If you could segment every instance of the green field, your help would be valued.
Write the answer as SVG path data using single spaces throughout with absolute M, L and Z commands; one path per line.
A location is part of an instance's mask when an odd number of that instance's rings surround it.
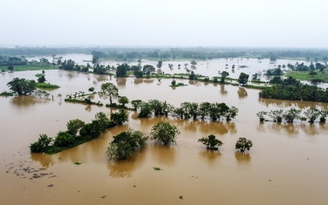
M 50 70 L 59 68 L 57 66 L 49 65 L 16 65 L 15 64 L 13 72 L 18 71 L 23 71 L 40 70 Z M 8 71 L 8 66 L 0 66 L 0 70 L 5 69 L 3 70 Z
M 309 76 L 309 71 L 302 71 L 304 72 L 298 71 L 289 71 L 284 75 L 288 77 L 290 76 L 294 78 L 299 80 L 303 80 L 310 81 L 314 79 L 319 79 L 323 81 L 324 83 L 328 83 L 328 73 L 325 69 L 326 73 L 323 73 L 316 71 L 317 74 L 312 76 L 310 74 Z

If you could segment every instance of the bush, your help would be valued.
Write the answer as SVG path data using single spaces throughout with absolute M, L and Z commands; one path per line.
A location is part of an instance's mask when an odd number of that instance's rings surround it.
M 88 90 L 88 91 L 92 92 L 96 89 L 94 87 L 90 87 Z
M 245 152 L 250 150 L 250 149 L 253 145 L 251 140 L 247 140 L 246 138 L 239 138 L 235 145 L 235 148 L 240 152 L 246 153 Z
M 75 120 L 70 120 L 66 125 L 69 133 L 73 135 L 76 135 L 80 128 L 81 129 L 83 127 L 85 123 L 83 121 L 78 119 L 73 119 Z
M 107 147 L 106 155 L 108 156 L 109 160 L 123 160 L 133 156 L 137 151 L 142 149 L 145 147 L 146 143 L 147 137 L 144 137 L 143 134 L 139 131 L 133 131 L 135 130 L 129 128 L 126 132 L 123 132 L 115 136 L 114 135 L 114 140 L 110 143 L 108 149 Z
M 216 139 L 217 138 L 213 135 L 209 135 L 206 139 L 205 137 L 199 139 L 198 142 L 202 142 L 205 146 L 206 144 L 207 149 L 212 150 L 218 150 L 218 147 L 223 145 L 223 144 L 220 140 Z
M 40 134 L 39 137 L 38 141 L 33 143 L 31 143 L 29 147 L 31 152 L 36 153 L 43 152 L 48 148 L 50 143 L 52 142 L 52 138 L 49 137 L 45 134 Z
M 69 147 L 69 146 L 74 144 L 75 139 L 73 135 L 67 132 L 60 131 L 57 135 L 57 137 L 56 137 L 54 142 L 54 146 L 61 147 Z
M 154 140 L 157 142 L 166 146 L 176 143 L 176 139 L 178 134 L 180 134 L 180 132 L 176 126 L 174 125 L 169 124 L 171 123 L 161 121 L 152 127 L 150 135 L 152 140 Z

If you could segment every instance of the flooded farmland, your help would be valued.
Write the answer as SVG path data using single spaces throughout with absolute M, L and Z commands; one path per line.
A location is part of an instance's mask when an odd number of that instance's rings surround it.
M 182 80 L 187 85 L 173 89 L 169 86 L 172 80 L 163 78 L 160 83 L 157 79 L 117 78 L 57 70 L 49 70 L 45 72 L 47 81 L 62 87 L 49 93 L 54 96 L 53 100 L 35 98 L 31 96 L 9 97 L 0 97 L 1 110 L 0 115 L 0 156 L 1 200 L 3 204 L 159 204 L 326 204 L 328 200 L 326 192 L 328 185 L 328 156 L 326 151 L 328 128 L 327 124 L 297 122 L 293 124 L 268 122 L 260 123 L 256 115 L 257 111 L 268 111 L 274 109 L 286 109 L 291 106 L 301 109 L 315 106 L 327 108 L 327 103 L 298 102 L 263 99 L 258 98 L 258 90 L 241 88 L 233 86 Z M 129 112 L 129 122 L 122 126 L 109 129 L 98 138 L 69 150 L 54 155 L 38 154 L 31 154 L 27 145 L 37 140 L 40 134 L 46 134 L 53 138 L 58 132 L 66 129 L 66 124 L 69 120 L 77 118 L 89 123 L 100 110 L 110 116 L 112 110 L 108 108 L 64 102 L 64 96 L 79 91 L 87 91 L 91 86 L 98 90 L 103 82 L 111 82 L 118 86 L 120 96 L 127 96 L 130 100 L 139 99 L 145 101 L 156 99 L 178 106 L 183 102 L 222 102 L 240 109 L 237 117 L 230 122 L 212 122 L 159 117 L 136 119 L 133 111 Z M 175 146 L 163 147 L 149 142 L 146 149 L 127 161 L 112 162 L 106 159 L 105 149 L 115 136 L 129 127 L 146 132 L 150 132 L 151 127 L 162 119 L 176 125 L 181 131 Z M 39 71 L 0 73 L 0 91 L 8 90 L 6 83 L 15 77 L 33 79 Z M 209 152 L 196 140 L 211 134 L 215 135 L 225 144 L 216 152 Z M 253 147 L 248 154 L 235 153 L 234 145 L 240 136 L 253 140 Z M 107 102 L 95 95 L 93 101 Z M 152 167 L 160 167 L 161 171 L 155 171 Z M 56 96 L 62 94 L 62 99 Z M 82 163 L 76 166 L 77 161 Z

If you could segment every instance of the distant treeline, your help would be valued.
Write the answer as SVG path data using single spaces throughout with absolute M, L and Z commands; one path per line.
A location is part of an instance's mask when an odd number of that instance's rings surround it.
M 328 61 L 328 49 L 299 49 L 277 48 L 236 48 L 214 47 L 174 47 L 176 48 L 168 47 L 161 47 L 157 48 L 153 47 L 136 47 L 132 48 L 124 47 L 68 47 L 64 48 L 54 47 L 20 47 L 16 46 L 15 48 L 0 48 L 0 55 L 17 56 L 53 55 L 59 55 L 71 53 L 77 53 L 92 54 L 95 60 L 102 58 L 121 60 L 150 59 L 164 60 L 167 59 L 196 59 L 203 60 L 219 58 L 233 58 L 242 57 L 249 58 L 247 57 L 258 58 L 269 58 L 273 60 L 283 58 L 302 58 L 307 60 L 320 61 Z
M 259 93 L 259 97 L 286 100 L 310 101 L 323 102 L 328 102 L 328 87 L 327 89 L 323 89 L 316 86 L 311 85 L 303 84 L 298 80 L 295 79 L 291 77 L 286 78 L 288 79 L 283 79 L 277 76 L 270 80 L 270 84 L 274 84 L 273 86 L 262 89 Z
M 0 66 L 4 66 L 17 65 L 25 65 L 27 62 L 28 61 L 24 58 L 18 57 L 2 56 L 0 54 Z

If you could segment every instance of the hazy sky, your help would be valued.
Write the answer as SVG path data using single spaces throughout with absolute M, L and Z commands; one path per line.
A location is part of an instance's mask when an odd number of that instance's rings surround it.
M 322 0 L 178 0 L 1 0 L 0 35 L 0 46 L 11 45 L 52 46 L 56 45 L 103 46 L 204 46 L 253 47 L 313 47 L 328 48 L 328 0 Z

